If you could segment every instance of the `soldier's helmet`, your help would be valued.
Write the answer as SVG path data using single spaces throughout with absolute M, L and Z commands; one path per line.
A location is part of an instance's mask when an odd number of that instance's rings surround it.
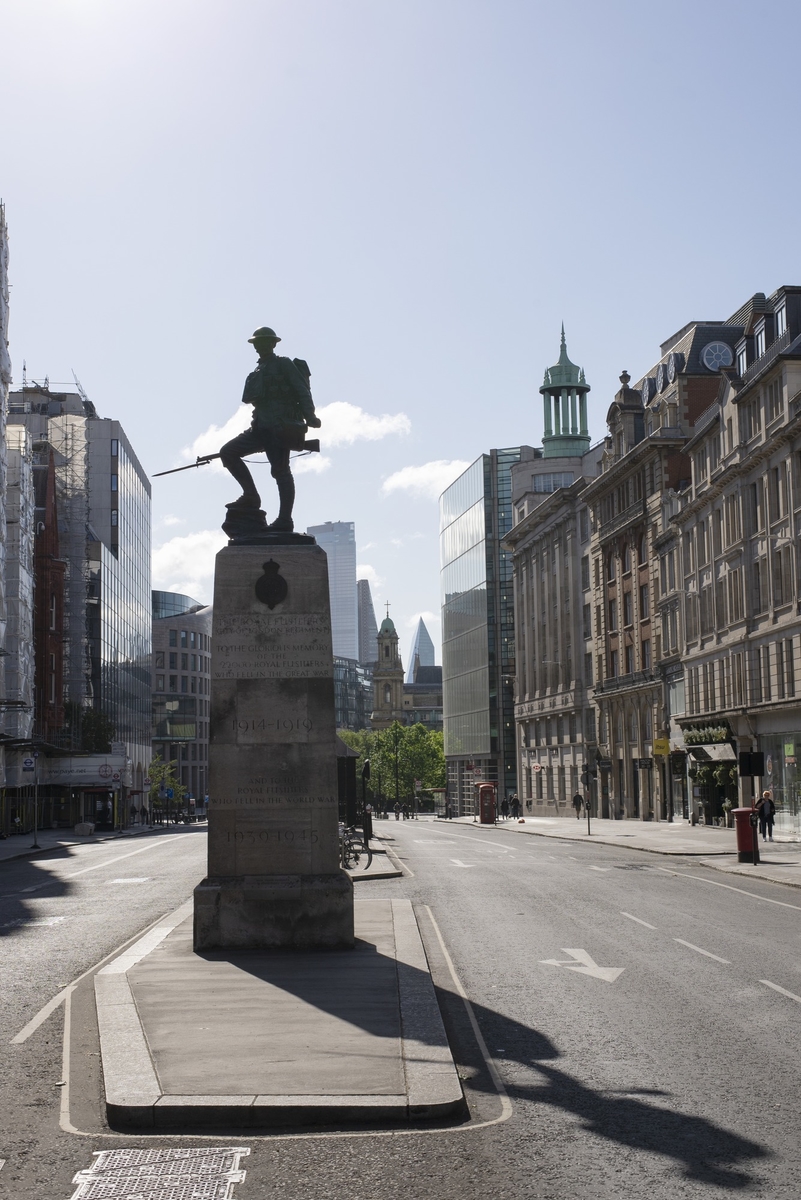
M 271 339 L 277 342 L 282 341 L 271 327 L 260 327 L 254 331 L 253 336 L 248 340 L 251 344 L 258 340 L 265 339 Z

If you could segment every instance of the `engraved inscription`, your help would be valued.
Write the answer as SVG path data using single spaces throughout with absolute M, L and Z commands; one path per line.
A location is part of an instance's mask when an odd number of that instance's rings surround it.
M 330 619 L 324 614 L 265 614 L 222 615 L 215 619 L 213 673 L 214 679 L 285 679 L 330 678 L 332 671 Z
M 313 721 L 308 718 L 301 719 L 279 718 L 274 720 L 265 718 L 255 719 L 240 719 L 234 718 L 232 722 L 232 732 L 283 732 L 288 733 L 302 731 L 309 732 L 313 731 Z
M 317 830 L 263 830 L 256 833 L 252 831 L 244 831 L 228 832 L 227 839 L 228 843 L 245 844 L 254 844 L 258 842 L 265 843 L 269 841 L 292 843 L 296 841 L 314 844 L 318 842 L 319 835 Z

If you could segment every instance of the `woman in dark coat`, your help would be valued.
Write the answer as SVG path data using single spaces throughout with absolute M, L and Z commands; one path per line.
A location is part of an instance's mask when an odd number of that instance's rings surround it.
M 760 831 L 763 841 L 766 840 L 766 833 L 769 841 L 773 842 L 773 831 L 775 811 L 775 805 L 770 791 L 767 790 L 762 793 L 762 798 L 755 806 L 759 816 L 759 825 Z

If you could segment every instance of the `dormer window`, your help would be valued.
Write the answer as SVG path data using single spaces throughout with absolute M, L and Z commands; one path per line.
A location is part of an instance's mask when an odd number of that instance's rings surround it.
M 780 337 L 787 331 L 787 320 L 786 307 L 783 303 L 775 312 L 775 316 L 776 338 Z
M 755 339 L 755 356 L 757 360 L 764 355 L 766 348 L 766 335 L 765 326 L 764 325 L 756 332 Z
M 737 370 L 739 375 L 742 376 L 745 374 L 747 367 L 747 352 L 745 347 L 743 347 L 737 351 Z

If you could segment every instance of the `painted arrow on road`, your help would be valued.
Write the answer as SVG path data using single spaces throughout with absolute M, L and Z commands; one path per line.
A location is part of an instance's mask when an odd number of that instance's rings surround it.
M 453 864 L 459 867 L 464 868 L 468 868 L 473 866 L 475 864 L 466 863 L 460 860 L 452 859 L 454 860 L 450 860 Z
M 571 956 L 571 960 L 539 960 L 542 965 L 560 966 L 578 973 L 584 974 L 612 983 L 624 972 L 625 968 L 605 968 L 596 964 L 588 952 L 582 949 L 574 949 L 562 948 L 563 952 Z

